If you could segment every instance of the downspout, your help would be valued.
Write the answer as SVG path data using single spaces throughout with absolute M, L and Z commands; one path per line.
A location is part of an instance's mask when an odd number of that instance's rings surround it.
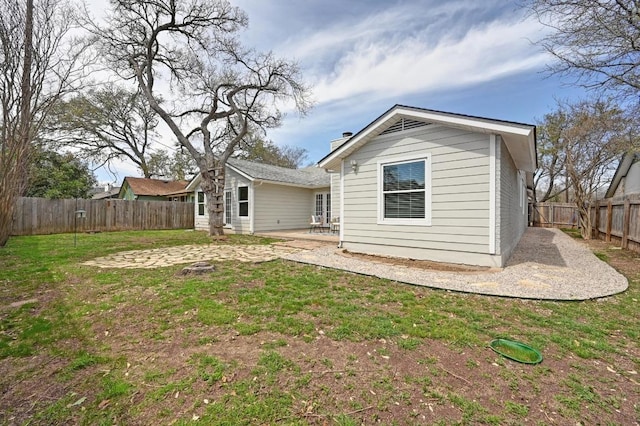
M 340 220 L 339 241 L 338 248 L 343 248 L 345 218 L 344 213 L 344 174 L 345 166 L 344 168 L 345 163 L 344 159 L 341 160 L 340 181 Z
M 255 232 L 254 226 L 255 210 L 255 198 L 254 194 L 255 186 L 255 181 L 251 181 L 250 189 L 249 194 L 250 216 L 250 233 L 252 236 Z M 258 186 L 262 186 L 262 182 L 261 180 Z
M 490 173 L 489 178 L 489 190 L 490 194 L 489 207 L 489 255 L 496 255 L 496 178 L 497 180 L 496 171 L 496 158 L 497 138 L 495 134 L 491 134 L 489 141 L 489 169 Z

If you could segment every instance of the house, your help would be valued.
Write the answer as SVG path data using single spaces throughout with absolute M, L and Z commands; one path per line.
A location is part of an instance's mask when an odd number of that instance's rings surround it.
M 125 177 L 118 193 L 118 198 L 126 200 L 155 201 L 167 201 L 180 196 L 174 194 L 181 194 L 189 182 L 180 180 L 176 181 L 134 177 Z
M 120 187 L 114 187 L 110 184 L 104 186 L 94 187 L 90 192 L 92 199 L 111 199 L 118 198 Z
M 640 161 L 640 153 L 629 152 L 624 154 L 618 165 L 617 169 L 604 198 L 619 198 L 635 196 L 640 196 Z
M 345 133 L 342 138 L 332 142 L 330 153 L 318 162 L 318 166 L 332 173 L 332 215 L 340 217 L 340 245 L 346 249 L 355 252 L 455 263 L 503 267 L 527 227 L 528 189 L 532 186 L 532 174 L 536 168 L 536 128 L 532 125 L 396 105 L 356 134 Z
M 234 233 L 251 234 L 257 232 L 308 228 L 312 215 L 321 215 L 324 223 L 329 223 L 331 208 L 330 175 L 323 170 L 316 167 L 311 167 L 300 169 L 291 169 L 231 158 L 226 163 L 224 198 L 224 217 L 225 229 Z M 195 229 L 209 229 L 205 195 L 200 188 L 201 176 L 197 175 L 189 184 L 185 190 L 195 193 Z

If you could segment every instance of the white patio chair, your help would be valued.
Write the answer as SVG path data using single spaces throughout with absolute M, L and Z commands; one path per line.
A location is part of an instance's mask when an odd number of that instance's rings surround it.
M 321 233 L 322 232 L 323 226 L 322 216 L 320 215 L 312 215 L 311 218 L 309 233 L 310 233 L 319 228 Z
M 338 216 L 331 218 L 330 227 L 330 232 L 333 233 L 339 233 L 340 231 L 340 217 Z

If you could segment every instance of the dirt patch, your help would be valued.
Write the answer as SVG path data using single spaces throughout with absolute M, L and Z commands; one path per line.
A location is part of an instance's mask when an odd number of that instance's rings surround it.
M 387 264 L 397 266 L 445 272 L 472 273 L 478 273 L 497 272 L 501 269 L 487 267 L 466 265 L 454 264 L 413 259 L 374 255 L 351 252 L 343 248 L 337 252 L 344 256 L 362 260 Z

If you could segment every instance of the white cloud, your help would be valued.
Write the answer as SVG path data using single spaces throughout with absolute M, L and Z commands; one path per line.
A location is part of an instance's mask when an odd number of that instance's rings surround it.
M 530 20 L 518 22 L 500 20 L 472 27 L 461 38 L 454 34 L 441 34 L 435 41 L 432 34 L 417 34 L 400 40 L 396 37 L 364 37 L 347 50 L 342 50 L 341 56 L 335 63 L 333 70 L 327 73 L 320 69 L 312 70 L 315 74 L 314 93 L 319 104 L 366 94 L 368 98 L 392 98 L 403 94 L 448 89 L 486 82 L 504 76 L 541 68 L 548 58 L 531 45 L 529 40 L 535 38 L 540 29 L 539 24 Z M 340 35 L 335 35 L 335 39 L 341 39 Z

